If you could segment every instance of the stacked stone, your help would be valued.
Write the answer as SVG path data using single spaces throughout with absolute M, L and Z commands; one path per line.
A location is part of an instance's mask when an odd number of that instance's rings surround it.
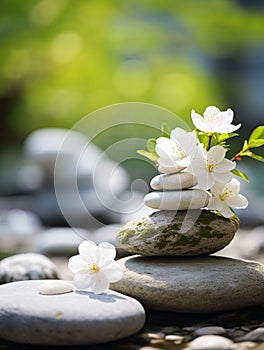
M 163 174 L 156 176 L 151 180 L 150 185 L 155 192 L 152 192 L 146 195 L 145 200 L 145 204 L 150 207 L 155 209 L 166 210 L 190 210 L 203 208 L 207 205 L 209 200 L 209 196 L 207 192 L 199 189 L 191 188 L 197 184 L 195 177 L 187 171 L 170 174 Z
M 226 218 L 204 209 L 208 205 L 209 196 L 207 192 L 196 188 L 196 180 L 189 172 L 184 171 L 173 174 L 161 174 L 151 179 L 151 186 L 154 191 L 145 196 L 145 205 L 158 210 L 150 215 L 129 222 L 121 228 L 117 237 L 118 242 L 123 249 L 135 255 L 133 255 L 119 260 L 125 270 L 122 280 L 111 285 L 112 289 L 134 297 L 140 301 L 147 308 L 163 311 L 187 312 L 219 312 L 264 304 L 263 284 L 264 280 L 264 266 L 257 263 L 223 257 L 209 255 L 222 249 L 232 240 L 238 228 L 238 222 Z
M 182 171 L 174 174 L 161 174 L 153 178 L 150 184 L 154 192 L 148 193 L 145 197 L 145 204 L 149 207 L 160 210 L 148 216 L 131 221 L 121 228 L 118 237 L 119 243 L 128 251 L 132 253 L 137 253 L 147 256 L 191 256 L 209 254 L 217 251 L 225 247 L 233 238 L 238 227 L 237 223 L 231 221 L 202 208 L 207 206 L 209 199 L 209 195 L 206 191 L 195 188 L 197 183 L 195 177 L 186 171 Z

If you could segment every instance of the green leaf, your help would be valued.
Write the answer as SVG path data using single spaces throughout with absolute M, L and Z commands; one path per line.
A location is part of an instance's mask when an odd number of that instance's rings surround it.
M 238 133 L 222 133 L 224 134 L 220 134 L 218 138 L 218 143 L 220 143 L 228 139 L 239 135 Z
M 236 169 L 232 170 L 232 173 L 237 176 L 241 177 L 244 181 L 249 182 L 249 178 L 248 177 L 245 173 L 240 170 Z
M 242 153 L 247 151 L 249 149 L 248 145 L 248 141 L 246 140 L 245 140 L 241 151 L 240 153 L 242 156 Z
M 165 137 L 170 138 L 170 133 L 171 135 L 172 128 L 169 127 L 168 124 L 164 123 L 162 125 L 162 137 Z
M 202 132 L 197 132 L 196 135 L 197 133 L 197 137 L 199 141 L 199 142 L 203 144 L 205 149 L 207 148 L 208 144 L 208 138 L 207 134 L 206 134 Z
M 264 139 L 264 126 L 258 126 L 251 134 L 249 138 L 249 144 L 252 141 L 260 139 Z
M 148 139 L 147 142 L 147 148 L 150 153 L 156 154 L 156 139 L 152 138 L 150 139 Z
M 259 161 L 264 162 L 264 157 L 256 154 L 250 151 L 249 151 L 247 152 L 246 152 L 241 155 L 246 156 L 247 156 L 254 159 Z
M 261 146 L 264 145 L 264 139 L 257 139 L 253 140 L 249 140 L 248 144 L 248 148 L 256 148 Z
M 147 158 L 155 163 L 157 162 L 158 156 L 154 154 L 144 150 L 137 150 L 137 153 Z

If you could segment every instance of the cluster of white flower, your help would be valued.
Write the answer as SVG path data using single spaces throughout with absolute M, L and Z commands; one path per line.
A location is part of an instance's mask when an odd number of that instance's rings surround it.
M 111 244 L 107 242 L 103 242 L 98 245 L 92 241 L 84 241 L 78 246 L 79 254 L 71 257 L 68 264 L 69 269 L 74 273 L 74 284 L 77 289 L 87 289 L 96 294 L 105 293 L 108 289 L 110 283 L 119 281 L 123 274 L 123 270 L 120 264 L 114 260 L 116 255 L 116 248 Z
M 227 218 L 231 217 L 235 215 L 232 208 L 244 208 L 248 206 L 248 201 L 243 195 L 239 194 L 240 188 L 240 182 L 233 178 L 232 170 L 236 168 L 236 161 L 225 158 L 227 150 L 224 146 L 223 140 L 232 137 L 232 133 L 238 129 L 242 124 L 232 125 L 233 117 L 233 111 L 230 109 L 224 112 L 213 106 L 205 108 L 204 117 L 197 114 L 193 109 L 191 117 L 197 131 L 187 132 L 180 128 L 176 128 L 171 132 L 170 137 L 161 137 L 156 140 L 156 146 L 155 150 L 158 156 L 158 170 L 162 173 L 169 174 L 178 172 L 185 169 L 196 177 L 198 188 L 209 191 L 211 196 L 208 206 L 208 210 L 216 210 Z M 206 143 L 202 143 L 205 139 Z

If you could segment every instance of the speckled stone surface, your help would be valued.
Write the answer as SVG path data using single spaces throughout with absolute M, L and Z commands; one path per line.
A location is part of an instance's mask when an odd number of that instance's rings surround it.
M 145 313 L 143 308 L 139 302 L 134 299 L 113 291 L 109 291 L 105 294 L 96 295 L 87 291 L 78 291 L 57 295 L 39 295 L 38 288 L 44 281 L 23 281 L 6 284 L 0 287 L 0 339 L 10 340 L 17 343 L 47 345 L 72 345 L 95 344 L 108 342 L 124 338 L 137 332 L 143 327 L 145 320 Z
M 120 229 L 117 239 L 118 242 L 123 249 L 134 254 L 141 254 L 147 256 L 190 256 L 210 254 L 218 251 L 228 245 L 233 238 L 238 228 L 238 223 L 222 217 L 206 210 L 191 210 L 187 211 L 158 211 L 148 216 L 130 221 Z
M 118 260 L 123 266 L 125 271 L 122 279 L 118 282 L 112 285 L 113 289 L 128 295 L 132 296 L 141 302 L 146 308 L 163 311 L 171 311 L 187 313 L 202 313 L 219 312 L 238 309 L 247 307 L 264 305 L 264 265 L 256 262 L 213 256 L 207 257 L 185 258 L 154 258 L 138 256 L 132 256 Z

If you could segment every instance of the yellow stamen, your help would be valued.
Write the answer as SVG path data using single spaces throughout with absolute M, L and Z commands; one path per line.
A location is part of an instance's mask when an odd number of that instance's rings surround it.
M 210 127 L 213 127 L 214 123 L 218 120 L 218 115 L 216 114 L 210 113 L 210 115 L 208 117 L 207 121 Z
M 175 153 L 178 153 L 181 158 L 184 158 L 186 155 L 183 151 L 181 147 L 177 145 L 175 145 L 174 148 Z
M 207 166 L 208 172 L 210 172 L 210 174 L 213 170 L 215 166 L 213 163 L 209 163 Z
M 96 264 L 94 264 L 88 267 L 90 267 L 90 271 L 91 270 L 95 272 L 98 272 L 100 269 L 100 267 Z
M 219 196 L 220 200 L 225 200 L 225 198 L 231 196 L 232 195 L 232 191 L 228 190 L 226 190 Z

